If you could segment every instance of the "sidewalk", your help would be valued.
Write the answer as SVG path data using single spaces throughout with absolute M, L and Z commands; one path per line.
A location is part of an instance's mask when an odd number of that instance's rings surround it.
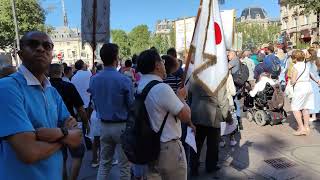
M 204 172 L 205 153 L 201 154 L 200 176 L 196 178 L 189 178 L 192 180 L 233 179 L 239 179 L 243 180 L 250 179 L 260 180 L 267 179 L 274 179 L 281 180 L 288 179 L 305 180 L 320 179 L 320 122 L 313 123 L 311 136 L 296 137 L 291 134 L 297 126 L 291 114 L 288 121 L 282 125 L 260 127 L 253 122 L 248 122 L 244 117 L 243 121 L 244 129 L 241 133 L 241 140 L 238 135 L 238 143 L 240 141 L 236 147 L 232 148 L 228 146 L 224 148 L 220 148 L 220 164 L 221 168 L 217 173 L 208 174 Z M 92 180 L 96 179 L 96 173 L 97 169 L 90 167 L 90 160 L 91 154 L 87 152 L 80 174 L 80 180 Z M 119 179 L 118 165 L 113 167 L 110 179 L 115 180 Z M 205 147 L 202 152 L 205 152 Z
M 237 147 L 232 148 L 228 147 L 222 148 L 220 150 L 220 161 L 222 161 L 222 169 L 215 174 L 210 176 L 208 175 L 200 177 L 196 179 L 275 179 L 279 180 L 286 179 L 319 179 L 320 175 L 320 123 L 318 122 L 313 123 L 311 136 L 294 137 L 292 134 L 296 125 L 292 115 L 288 117 L 288 122 L 282 125 L 259 127 L 253 122 L 249 122 L 243 119 L 244 129 L 241 133 L 241 140 Z

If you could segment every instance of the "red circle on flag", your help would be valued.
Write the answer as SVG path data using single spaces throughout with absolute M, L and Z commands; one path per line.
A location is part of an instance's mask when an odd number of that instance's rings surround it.
M 222 41 L 222 34 L 221 29 L 218 23 L 214 22 L 215 35 L 216 45 L 219 45 Z

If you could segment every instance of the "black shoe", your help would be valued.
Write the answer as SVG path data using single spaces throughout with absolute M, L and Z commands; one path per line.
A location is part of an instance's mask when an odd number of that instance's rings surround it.
M 219 171 L 221 168 L 218 166 L 213 167 L 215 168 L 206 169 L 206 172 L 209 173 L 213 173 Z

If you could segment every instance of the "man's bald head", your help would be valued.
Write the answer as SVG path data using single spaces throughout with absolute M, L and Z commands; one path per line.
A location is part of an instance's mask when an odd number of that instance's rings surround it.
M 52 78 L 61 78 L 63 73 L 63 66 L 59 64 L 51 64 L 49 70 L 49 77 Z
M 40 31 L 31 31 L 29 32 L 28 32 L 22 36 L 22 38 L 20 40 L 20 49 L 23 49 L 23 46 L 24 42 L 25 42 L 30 39 L 33 38 L 31 37 L 36 35 L 37 36 L 47 37 L 50 41 L 52 44 L 52 41 L 48 34 L 45 33 Z
M 228 52 L 228 60 L 230 61 L 236 58 L 237 56 L 236 52 L 233 50 L 232 50 Z

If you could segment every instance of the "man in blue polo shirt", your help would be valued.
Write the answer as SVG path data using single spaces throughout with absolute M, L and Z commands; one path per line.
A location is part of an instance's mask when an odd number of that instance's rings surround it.
M 100 139 L 101 151 L 100 164 L 98 172 L 97 180 L 104 180 L 108 178 L 112 165 L 112 161 L 114 154 L 117 145 L 121 144 L 120 139 L 121 134 L 124 132 L 129 108 L 133 103 L 134 96 L 133 95 L 133 85 L 131 79 L 117 71 L 116 68 L 118 64 L 119 54 L 119 47 L 115 44 L 109 43 L 103 45 L 100 51 L 100 56 L 105 66 L 104 70 L 95 75 L 90 82 L 89 92 L 91 93 L 95 107 L 101 121 L 101 134 Z M 130 180 L 130 165 L 123 151 L 121 145 L 118 150 L 120 173 L 120 180 Z
M 81 130 L 75 129 L 76 123 L 75 119 L 71 117 L 59 94 L 51 85 L 45 75 L 52 60 L 53 43 L 47 34 L 40 32 L 29 32 L 24 35 L 20 41 L 20 48 L 19 55 L 23 64 L 19 67 L 18 72 L 11 75 L 0 80 L 0 122 L 2 125 L 0 127 L 0 179 L 13 180 L 21 179 L 44 180 L 57 180 L 62 179 L 62 155 L 60 148 L 64 145 L 72 147 L 77 147 L 81 140 Z

